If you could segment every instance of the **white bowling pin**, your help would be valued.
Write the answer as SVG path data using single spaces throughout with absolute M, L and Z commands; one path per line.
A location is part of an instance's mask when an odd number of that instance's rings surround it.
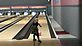
M 12 14 L 9 12 L 6 14 L 9 16 Z
M 40 15 L 42 15 L 42 12 L 40 12 Z
M 3 15 L 1 12 L 0 15 Z
M 43 12 L 43 15 L 45 15 L 45 12 Z
M 28 12 L 24 12 L 24 15 L 28 15 Z
M 32 16 L 36 15 L 36 12 L 32 12 Z
M 16 15 L 20 15 L 20 13 L 18 12 L 16 12 Z

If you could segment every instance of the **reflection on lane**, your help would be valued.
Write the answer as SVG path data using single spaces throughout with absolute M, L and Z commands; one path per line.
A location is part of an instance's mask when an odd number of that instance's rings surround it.
M 41 27 L 37 27 L 40 29 L 38 30 L 42 32 L 41 33 L 40 39 L 44 39 L 44 38 L 48 39 L 46 38 L 50 39 L 51 38 L 50 35 L 48 27 L 47 21 L 45 16 L 37 18 L 39 19 L 39 23 L 43 26 Z M 33 38 L 33 34 L 30 34 L 29 38 L 27 39 L 32 40 Z
M 5 39 L 3 40 L 7 39 L 5 40 L 11 39 L 24 27 L 27 22 L 28 24 L 28 22 L 31 18 L 32 17 L 29 18 L 27 17 L 22 20 L 18 22 L 4 31 L 0 33 L 0 39 Z

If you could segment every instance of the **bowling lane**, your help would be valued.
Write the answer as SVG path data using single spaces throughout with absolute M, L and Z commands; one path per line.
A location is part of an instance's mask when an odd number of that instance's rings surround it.
M 61 46 L 60 40 L 56 38 L 51 38 L 49 31 L 47 22 L 46 17 L 42 16 L 44 17 L 40 16 L 39 18 L 39 22 L 42 26 L 43 27 L 39 27 L 39 31 L 41 31 L 41 35 L 40 38 L 42 42 L 41 44 L 38 44 L 37 40 L 34 44 L 32 41 L 33 41 L 33 34 L 30 34 L 29 39 L 28 37 L 28 41 L 32 42 L 27 44 L 31 46 Z M 38 38 L 36 37 L 35 37 L 36 39 Z
M 5 21 L 1 23 L 0 22 L 0 27 L 2 27 L 14 21 L 20 17 L 16 17 L 14 18 L 13 18 L 9 20 Z
M 39 31 L 41 31 L 41 35 L 40 38 L 42 39 L 46 38 L 44 39 L 51 39 L 49 31 L 47 22 L 46 17 L 43 16 L 42 18 L 42 16 L 37 19 L 39 19 L 39 23 L 43 26 L 41 27 L 39 27 Z M 33 38 L 33 34 L 30 34 L 29 38 L 28 39 L 32 40 Z
M 32 17 L 29 18 L 27 17 L 25 18 L 14 25 L 10 27 L 4 31 L 0 33 L 0 40 L 9 40 L 10 39 L 11 40 L 20 30 L 24 27 L 27 22 L 28 24 L 28 22 Z
M 0 17 L 0 21 L 5 19 L 7 17 L 1 16 Z
M 39 30 L 42 32 L 42 35 L 40 37 L 41 37 L 40 39 L 42 40 L 42 43 L 41 44 L 37 42 L 34 42 L 32 41 L 32 35 L 31 34 L 29 39 L 23 39 L 23 40 L 15 40 L 15 39 L 14 40 L 11 40 L 21 30 L 21 28 L 23 28 L 26 22 L 27 23 L 29 21 L 29 19 L 31 19 L 32 17 L 29 18 L 29 17 L 26 18 L 17 23 L 5 31 L 4 31 L 0 34 L 0 46 L 7 46 L 8 45 L 8 46 L 61 46 L 60 41 L 58 39 L 53 39 L 51 41 L 49 32 L 47 28 L 48 28 L 47 22 L 46 22 L 46 18 L 42 17 L 42 18 L 39 18 L 39 23 L 42 25 L 42 27 L 39 27 L 40 29 Z M 46 24 L 46 26 L 45 25 Z M 47 26 L 47 27 L 46 27 Z M 47 36 L 46 35 L 47 35 Z M 30 39 L 31 38 L 31 39 Z
M 14 16 L 0 16 L 0 21 L 1 21 L 8 18 L 12 17 Z
M 39 31 L 41 31 L 42 35 L 41 34 L 41 39 L 44 38 L 51 38 L 49 31 L 47 22 L 46 17 L 39 17 L 39 22 L 42 26 L 43 27 L 39 27 Z

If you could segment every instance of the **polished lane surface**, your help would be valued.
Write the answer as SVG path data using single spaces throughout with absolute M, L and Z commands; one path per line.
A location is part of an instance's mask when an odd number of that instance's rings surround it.
M 14 25 L 11 27 L 9 28 L 11 29 L 8 29 L 2 33 L 0 35 L 0 46 L 61 46 L 59 39 L 53 38 L 51 39 L 49 32 L 49 31 L 46 19 L 45 17 L 41 17 L 43 18 L 39 18 L 39 22 L 42 26 L 43 27 L 39 27 L 39 29 L 42 33 L 40 37 L 40 38 L 42 41 L 42 43 L 41 44 L 36 41 L 37 42 L 33 42 L 32 37 L 32 33 L 29 38 L 29 39 L 18 40 L 14 39 L 12 41 L 12 39 L 19 31 L 20 30 L 22 29 L 19 29 L 23 27 L 27 20 L 28 19 L 30 18 L 28 18 L 27 18 L 23 20 L 22 19 L 19 23 L 18 21 L 18 24 Z M 47 27 L 46 28 L 46 26 L 47 26 Z M 3 34 L 3 35 L 2 36 L 2 34 Z M 22 26 L 22 27 L 21 27 L 21 26 Z
M 41 24 L 42 27 L 39 27 L 38 25 L 39 31 L 40 33 L 41 31 L 41 35 L 40 38 L 43 39 L 41 38 L 46 38 L 50 39 L 51 38 L 50 35 L 47 22 L 46 17 L 39 17 L 38 19 L 40 24 Z M 33 34 L 30 34 L 29 38 L 28 39 L 32 40 L 33 38 L 32 39 Z
M 0 24 L 0 28 L 16 20 L 21 17 L 19 16 L 20 17 L 16 17 L 9 20 L 5 21 L 1 23 Z
M 43 26 L 38 28 L 40 29 L 38 30 L 42 33 L 41 34 L 40 38 L 42 42 L 40 45 L 37 41 L 34 43 L 30 43 L 29 46 L 57 46 L 61 46 L 60 40 L 56 38 L 51 38 L 50 33 L 48 27 L 47 21 L 45 16 L 42 17 L 42 16 L 37 19 L 39 19 L 39 23 Z M 29 41 L 33 41 L 33 34 L 30 34 L 29 38 L 28 39 Z M 37 37 L 36 36 L 36 38 L 37 38 Z M 31 44 L 32 45 L 30 45 L 30 44 Z
M 4 16 L 0 16 L 0 21 L 1 21 L 8 18 L 13 17 L 11 16 L 6 16 L 8 15 Z M 14 16 L 16 15 L 12 15 Z
M 28 24 L 28 22 L 32 17 L 29 18 L 27 17 L 22 20 L 18 22 L 12 26 L 0 33 L 0 39 L 4 40 L 6 39 L 9 40 L 7 39 L 12 39 L 20 30 L 24 27 L 27 22 Z

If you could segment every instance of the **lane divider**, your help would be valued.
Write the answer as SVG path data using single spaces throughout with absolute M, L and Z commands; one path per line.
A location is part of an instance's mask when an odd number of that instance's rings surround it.
M 51 25 L 52 30 L 54 33 L 56 38 L 58 38 L 58 36 L 55 31 L 53 25 L 52 25 L 50 20 L 47 14 L 46 16 L 48 20 Z

